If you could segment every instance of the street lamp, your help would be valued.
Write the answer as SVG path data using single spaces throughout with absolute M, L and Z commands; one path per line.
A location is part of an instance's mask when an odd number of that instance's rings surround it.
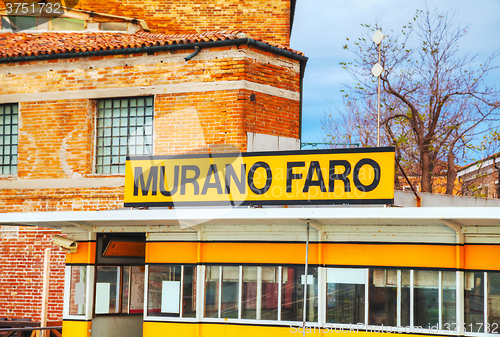
M 377 147 L 381 146 L 380 145 L 380 98 L 381 84 L 380 76 L 384 70 L 381 64 L 380 65 L 381 59 L 381 42 L 385 37 L 381 31 L 377 30 L 372 37 L 373 42 L 378 45 L 378 62 L 372 67 L 371 71 L 374 76 L 378 78 L 378 89 L 377 112 Z

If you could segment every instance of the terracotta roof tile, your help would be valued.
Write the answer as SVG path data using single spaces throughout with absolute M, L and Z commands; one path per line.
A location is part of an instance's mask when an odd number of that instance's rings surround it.
M 215 31 L 196 34 L 173 35 L 149 33 L 142 31 L 133 34 L 110 32 L 88 32 L 62 33 L 54 32 L 32 33 L 28 32 L 16 33 L 8 33 L 0 34 L 0 58 L 8 58 L 49 54 L 77 53 L 81 52 L 90 51 L 121 49 L 192 43 L 228 40 L 234 40 L 247 35 L 235 30 L 227 30 L 223 31 Z M 258 41 L 301 55 L 303 54 L 286 47 L 269 43 L 259 39 Z

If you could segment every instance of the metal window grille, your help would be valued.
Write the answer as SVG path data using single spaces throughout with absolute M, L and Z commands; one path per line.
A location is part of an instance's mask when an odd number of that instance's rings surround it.
M 125 174 L 126 155 L 152 155 L 153 147 L 153 131 L 154 101 L 153 97 L 135 97 L 133 98 L 105 99 L 97 101 L 97 110 L 96 161 L 95 169 L 97 174 Z
M 17 163 L 18 141 L 18 104 L 1 104 L 0 107 L 0 175 L 17 175 Z

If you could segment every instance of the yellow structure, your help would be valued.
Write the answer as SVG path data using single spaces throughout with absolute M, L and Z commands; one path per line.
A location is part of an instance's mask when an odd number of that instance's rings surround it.
M 70 239 L 79 242 L 77 253 L 67 255 L 66 268 L 63 336 L 69 336 L 220 336 L 288 336 L 305 332 L 309 335 L 324 336 L 334 333 L 401 333 L 423 335 L 483 336 L 498 333 L 500 318 L 500 207 L 458 207 L 442 202 L 443 207 L 405 207 L 401 194 L 384 196 L 395 201 L 390 205 L 314 205 L 314 199 L 307 205 L 241 206 L 236 205 L 167 207 L 152 209 L 127 209 L 93 212 L 61 212 L 6 214 L 0 221 L 2 225 L 33 225 L 58 228 Z M 271 153 L 255 153 L 249 158 L 240 158 L 247 168 L 242 171 L 246 176 L 254 162 L 268 162 L 271 169 L 285 165 L 284 179 L 303 192 L 312 165 L 307 163 L 309 152 L 291 152 L 266 159 Z M 162 188 L 151 173 L 151 167 L 170 166 L 169 159 L 152 157 L 147 165 L 141 162 L 142 181 L 137 174 L 125 188 L 138 191 L 145 202 Z M 211 170 L 204 160 L 208 158 L 213 166 L 219 159 L 208 155 L 204 158 L 175 157 L 173 167 L 187 165 L 206 168 L 196 180 L 200 188 L 208 181 L 210 187 L 217 191 L 216 174 L 224 190 L 227 171 Z M 322 170 L 312 172 L 310 192 L 322 189 L 320 174 L 326 180 L 343 174 L 324 165 L 319 151 L 316 158 Z M 128 175 L 133 174 L 134 158 L 130 158 Z M 279 162 L 278 157 L 286 163 L 305 163 L 291 167 Z M 352 169 L 344 178 L 354 181 Z M 337 153 L 330 153 L 331 160 L 340 160 Z M 370 186 L 376 178 L 357 186 Z M 263 180 L 255 185 L 260 189 L 267 183 Z M 237 190 L 237 181 L 231 181 L 230 187 Z M 380 173 L 384 168 L 384 161 L 379 159 Z M 303 195 L 294 195 L 304 203 Z

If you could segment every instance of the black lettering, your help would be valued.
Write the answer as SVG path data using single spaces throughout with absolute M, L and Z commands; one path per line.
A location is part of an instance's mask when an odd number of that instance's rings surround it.
M 350 181 L 348 177 L 351 171 L 351 166 L 349 162 L 345 160 L 332 160 L 330 162 L 330 166 L 329 173 L 330 171 L 329 182 L 329 192 L 334 192 L 335 188 L 335 180 L 343 181 L 344 185 L 344 192 L 350 192 L 351 188 Z M 335 166 L 344 166 L 344 172 L 340 174 L 335 174 Z
M 158 166 L 152 166 L 149 170 L 149 172 L 146 185 L 144 182 L 144 177 L 142 167 L 135 167 L 134 184 L 134 196 L 138 196 L 139 188 L 139 182 L 140 186 L 143 196 L 148 195 L 150 190 L 152 191 L 152 195 L 157 195 L 158 177 Z
M 173 196 L 176 192 L 178 188 L 179 176 L 179 166 L 175 166 L 174 171 L 174 184 L 173 188 L 169 191 L 165 189 L 168 188 L 165 176 L 165 166 L 161 166 L 160 171 L 160 192 L 163 196 L 167 196 L 168 197 Z
M 201 195 L 206 195 L 208 188 L 217 188 L 217 192 L 218 194 L 222 194 L 223 192 L 221 182 L 219 176 L 217 172 L 217 167 L 215 164 L 211 164 L 206 177 L 202 191 Z M 212 176 L 215 178 L 215 182 L 211 183 L 210 181 Z
M 291 193 L 292 191 L 292 180 L 295 179 L 302 179 L 302 174 L 296 174 L 292 173 L 294 167 L 303 167 L 305 166 L 305 162 L 288 162 L 287 165 L 287 174 L 286 189 L 286 193 Z
M 321 192 L 326 192 L 326 189 L 323 176 L 322 174 L 320 165 L 318 161 L 312 161 L 307 174 L 306 179 L 303 190 L 304 194 L 305 193 L 309 192 L 309 188 L 312 186 L 320 186 Z M 317 178 L 317 180 L 312 180 L 314 175 L 314 172 L 316 172 Z
M 238 179 L 234 169 L 231 164 L 226 164 L 225 175 L 225 192 L 226 194 L 230 194 L 231 179 L 234 179 L 233 180 L 237 187 L 240 194 L 245 194 L 246 192 L 245 177 L 246 179 L 246 164 L 241 164 L 241 172 L 240 179 Z
M 186 185 L 187 184 L 191 183 L 193 185 L 194 189 L 194 195 L 198 195 L 199 193 L 199 185 L 197 181 L 197 178 L 198 180 L 200 173 L 200 168 L 194 165 L 185 165 L 187 166 L 182 166 L 181 185 L 181 195 L 185 195 Z M 194 176 L 190 178 L 187 178 L 187 173 L 188 171 L 192 171 L 194 172 Z
M 261 195 L 265 193 L 270 189 L 272 182 L 272 172 L 270 167 L 267 163 L 263 162 L 257 162 L 250 168 L 247 179 L 250 190 L 254 193 L 258 195 Z M 261 188 L 260 189 L 255 187 L 254 182 L 254 177 L 255 173 L 258 168 L 264 168 L 266 172 L 267 177 L 266 180 L 266 184 Z
M 371 159 L 366 158 L 359 161 L 355 166 L 353 173 L 353 181 L 357 189 L 363 192 L 369 192 L 375 189 L 378 185 L 380 181 L 380 167 L 378 163 Z M 360 182 L 359 177 L 359 172 L 362 166 L 369 165 L 373 168 L 375 175 L 373 182 L 369 185 L 364 185 Z

